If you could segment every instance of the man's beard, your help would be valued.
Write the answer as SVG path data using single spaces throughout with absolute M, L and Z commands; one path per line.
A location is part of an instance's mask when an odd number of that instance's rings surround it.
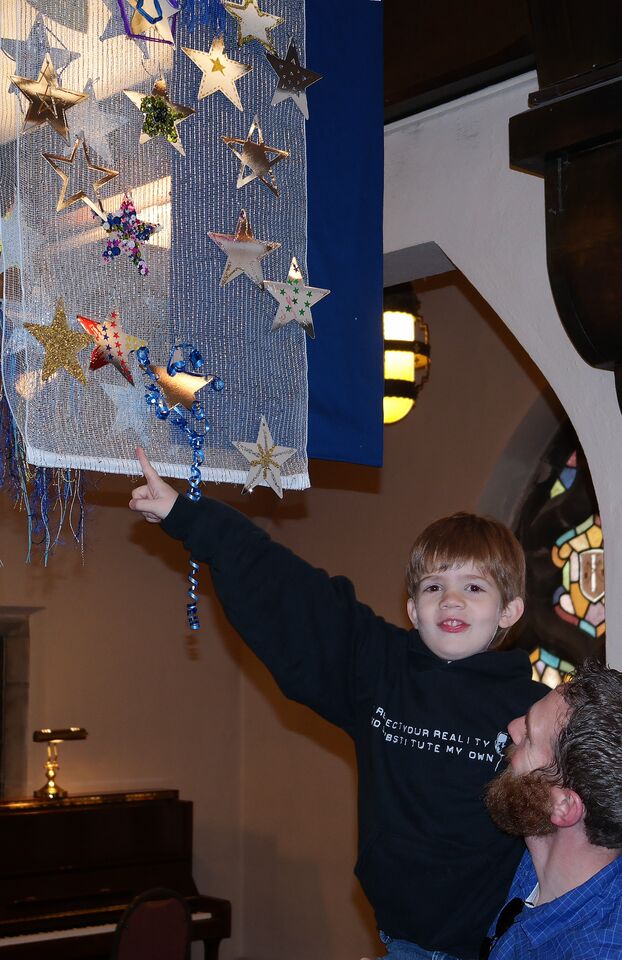
M 551 822 L 552 806 L 550 792 L 551 784 L 542 771 L 538 770 L 519 776 L 509 767 L 487 785 L 485 800 L 490 816 L 498 827 L 506 833 L 524 837 L 545 836 L 554 833 L 557 829 Z

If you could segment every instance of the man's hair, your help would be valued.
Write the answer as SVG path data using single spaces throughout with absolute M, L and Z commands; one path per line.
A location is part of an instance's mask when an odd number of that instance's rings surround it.
M 525 598 L 525 557 L 521 545 L 507 526 L 493 518 L 466 513 L 457 513 L 433 522 L 418 536 L 413 545 L 406 571 L 406 580 L 409 597 L 414 598 L 418 584 L 425 575 L 472 562 L 488 577 L 493 580 L 500 592 L 503 608 L 516 597 Z
M 558 783 L 577 792 L 585 806 L 585 828 L 588 841 L 593 845 L 622 850 L 622 673 L 593 660 L 584 662 L 570 681 L 557 688 L 564 698 L 569 708 L 568 719 L 554 747 L 554 766 Z

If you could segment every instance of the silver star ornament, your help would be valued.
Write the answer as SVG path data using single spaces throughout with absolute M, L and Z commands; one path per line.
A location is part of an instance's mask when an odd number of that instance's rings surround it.
M 262 287 L 264 282 L 261 260 L 274 250 L 280 248 L 281 243 L 273 241 L 263 241 L 254 237 L 246 212 L 242 210 L 240 214 L 234 235 L 208 232 L 209 238 L 221 248 L 228 258 L 220 282 L 220 286 L 224 286 L 239 275 L 244 274 L 250 278 L 253 282 Z
M 312 340 L 316 337 L 311 312 L 311 308 L 331 292 L 327 289 L 311 287 L 304 284 L 302 275 L 295 257 L 292 257 L 287 279 L 281 282 L 269 281 L 264 281 L 264 288 L 277 300 L 278 306 L 271 330 L 274 331 L 293 321 L 297 322 Z

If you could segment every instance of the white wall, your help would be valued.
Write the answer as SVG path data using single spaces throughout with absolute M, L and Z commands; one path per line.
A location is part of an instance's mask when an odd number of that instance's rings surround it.
M 508 169 L 508 118 L 527 109 L 527 94 L 538 87 L 532 74 L 390 125 L 385 132 L 385 250 L 391 252 L 422 243 L 435 242 L 487 300 L 542 371 L 571 418 L 588 460 L 602 516 L 607 552 L 607 651 L 610 664 L 622 667 L 622 595 L 614 588 L 622 573 L 622 509 L 619 493 L 619 468 L 622 463 L 622 417 L 616 399 L 613 375 L 587 366 L 575 351 L 562 328 L 551 293 L 546 268 L 543 180 Z

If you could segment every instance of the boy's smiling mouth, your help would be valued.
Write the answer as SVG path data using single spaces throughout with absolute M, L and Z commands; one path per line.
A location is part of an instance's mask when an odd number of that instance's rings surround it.
M 454 633 L 462 632 L 467 629 L 469 625 L 466 622 L 456 618 L 446 618 L 438 623 L 439 628 L 445 632 Z

